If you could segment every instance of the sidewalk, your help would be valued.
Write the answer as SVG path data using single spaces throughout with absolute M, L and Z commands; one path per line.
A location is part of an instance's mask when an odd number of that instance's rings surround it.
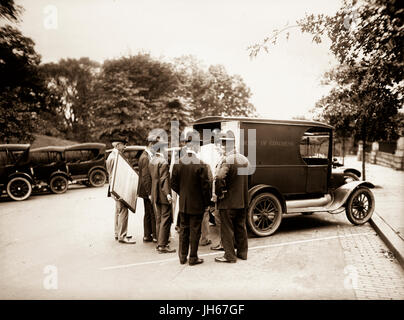
M 383 166 L 371 164 L 366 162 L 366 180 L 374 184 L 376 187 L 372 190 L 375 196 L 376 207 L 372 218 L 370 222 L 389 248 L 390 248 L 402 266 L 404 267 L 404 199 L 403 195 L 404 189 L 404 171 L 399 171 Z M 362 163 L 357 160 L 356 156 L 346 156 L 344 166 L 347 168 L 352 167 L 362 172 Z

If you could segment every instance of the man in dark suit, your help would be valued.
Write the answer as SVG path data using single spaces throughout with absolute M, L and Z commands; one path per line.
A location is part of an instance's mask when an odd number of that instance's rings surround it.
M 151 201 L 151 193 L 152 181 L 149 169 L 149 164 L 151 159 L 153 155 L 150 149 L 153 142 L 150 142 L 148 147 L 143 152 L 138 162 L 139 178 L 137 194 L 139 197 L 143 198 L 144 208 L 144 233 L 143 242 L 157 242 L 156 227 L 156 223 L 155 216 L 153 208 Z
M 218 201 L 217 206 L 219 210 L 221 225 L 221 234 L 222 244 L 225 252 L 223 257 L 214 258 L 216 262 L 224 262 L 233 263 L 237 261 L 237 257 L 244 260 L 247 260 L 248 242 L 246 226 L 246 216 L 248 208 L 248 179 L 247 170 L 249 166 L 249 162 L 247 158 L 236 151 L 234 135 L 230 130 L 221 139 L 226 145 L 226 153 L 218 171 L 216 179 L 216 193 L 218 197 Z M 235 246 L 237 250 L 235 254 Z
M 170 182 L 169 165 L 164 154 L 168 144 L 168 142 L 160 138 L 152 145 L 153 156 L 149 163 L 149 169 L 152 181 L 151 190 L 151 199 L 154 209 L 156 224 L 157 246 L 157 251 L 160 253 L 171 253 L 176 251 L 175 249 L 171 249 L 168 244 L 169 242 L 170 229 L 172 221 L 172 208 L 171 204 L 172 200 Z
M 171 184 L 173 190 L 179 194 L 180 235 L 179 240 L 179 257 L 181 265 L 187 262 L 188 251 L 190 246 L 189 265 L 194 265 L 202 263 L 203 259 L 198 258 L 197 252 L 201 233 L 201 224 L 205 210 L 210 206 L 211 192 L 211 187 L 209 181 L 209 167 L 199 159 L 197 155 L 200 145 L 199 135 L 194 132 L 189 138 L 185 137 L 187 144 L 184 154 L 180 157 L 179 163 L 175 164 L 173 168 Z

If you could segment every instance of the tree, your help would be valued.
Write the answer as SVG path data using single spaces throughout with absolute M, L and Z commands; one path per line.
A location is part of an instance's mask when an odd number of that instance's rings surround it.
M 6 19 L 10 21 L 18 21 L 20 15 L 22 11 L 22 7 L 18 5 L 15 4 L 14 0 L 2 0 L 1 4 L 0 5 L 0 18 L 2 18 Z
M 54 113 L 54 117 L 46 120 L 57 124 L 57 128 L 64 136 L 64 138 L 79 141 L 85 141 L 89 139 L 91 122 L 90 121 L 91 110 L 90 109 L 94 83 L 100 64 L 85 57 L 78 59 L 62 59 L 57 63 L 48 63 L 41 66 L 41 71 L 46 79 L 48 88 L 59 101 Z
M 46 105 L 47 90 L 41 77 L 38 71 L 38 66 L 41 58 L 34 48 L 34 42 L 29 38 L 22 35 L 20 31 L 8 25 L 0 27 L 0 129 L 0 140 L 7 142 L 31 142 L 34 138 L 32 134 L 35 127 L 34 119 L 40 113 L 48 111 Z M 4 7 L 0 5 L 2 14 L 3 15 Z
M 171 117 L 175 114 L 175 119 L 183 121 L 180 110 L 183 106 L 180 102 L 174 103 L 176 98 L 177 80 L 176 76 L 171 65 L 154 59 L 149 54 L 138 54 L 138 55 L 105 61 L 94 88 L 93 111 L 93 131 L 96 136 L 105 141 L 109 140 L 118 133 L 127 137 L 131 143 L 146 144 L 148 134 L 151 129 L 159 127 L 169 129 Z
M 250 100 L 251 96 L 251 92 L 239 75 L 229 75 L 222 65 L 211 66 L 207 69 L 203 67 L 201 62 L 197 60 L 194 56 L 184 56 L 174 60 L 175 69 L 177 73 L 180 85 L 177 94 L 185 99 L 190 106 L 192 119 L 197 119 L 203 116 L 214 115 L 239 116 L 247 116 L 255 114 L 255 109 Z
M 330 49 L 340 64 L 325 76 L 326 80 L 334 85 L 334 90 L 316 106 L 323 107 L 326 118 L 331 119 L 340 118 L 341 123 L 354 124 L 353 131 L 355 137 L 362 140 L 365 146 L 367 141 L 372 141 L 380 139 L 395 138 L 397 129 L 397 114 L 403 103 L 404 90 L 403 75 L 403 16 L 404 12 L 397 1 L 368 0 L 360 3 L 355 1 L 344 1 L 343 5 L 334 16 L 318 15 L 309 15 L 298 21 L 296 26 L 303 32 L 313 34 L 313 42 L 320 43 L 326 35 L 331 41 Z M 262 49 L 268 50 L 270 41 L 275 44 L 282 31 L 275 31 L 273 35 L 267 38 L 261 43 L 250 47 L 250 54 L 254 56 Z M 365 162 L 365 152 L 362 161 L 363 179 L 366 179 Z

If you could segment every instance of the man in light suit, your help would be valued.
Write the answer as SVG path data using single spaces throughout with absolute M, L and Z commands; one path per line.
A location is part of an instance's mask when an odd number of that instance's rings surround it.
M 115 201 L 115 240 L 119 240 L 119 243 L 131 244 L 135 244 L 137 242 L 130 240 L 132 237 L 127 235 L 128 219 L 128 208 L 118 199 L 110 193 L 110 185 L 108 188 L 108 197 L 113 197 Z M 117 137 L 113 139 L 112 144 L 114 148 L 108 157 L 106 161 L 106 167 L 109 174 L 109 179 L 111 179 L 113 166 L 114 166 L 115 160 L 120 152 L 121 156 L 127 142 L 124 138 Z
M 180 233 L 179 246 L 179 258 L 181 264 L 185 264 L 188 259 L 188 253 L 190 248 L 189 261 L 189 265 L 194 265 L 203 263 L 203 259 L 198 258 L 198 246 L 201 234 L 201 225 L 204 213 L 210 205 L 211 193 L 211 188 L 209 180 L 209 167 L 198 158 L 197 153 L 199 149 L 200 142 L 198 134 L 194 134 L 190 139 L 185 138 L 187 142 L 186 151 L 180 158 L 179 163 L 175 164 L 173 168 L 171 185 L 173 190 L 179 194 Z
M 151 199 L 154 209 L 156 223 L 157 251 L 160 253 L 172 253 L 177 251 L 168 246 L 169 241 L 170 229 L 172 221 L 172 208 L 171 204 L 172 200 L 171 191 L 170 180 L 169 165 L 164 154 L 168 144 L 168 142 L 161 138 L 157 138 L 151 149 L 153 150 L 153 156 L 149 163 L 149 169 L 152 181 L 151 190 Z

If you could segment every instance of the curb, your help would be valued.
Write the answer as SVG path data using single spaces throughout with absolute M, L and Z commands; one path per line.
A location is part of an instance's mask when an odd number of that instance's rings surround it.
M 396 258 L 400 264 L 403 269 L 404 267 L 404 242 L 390 226 L 375 212 L 369 222 L 387 246 L 393 253 Z

